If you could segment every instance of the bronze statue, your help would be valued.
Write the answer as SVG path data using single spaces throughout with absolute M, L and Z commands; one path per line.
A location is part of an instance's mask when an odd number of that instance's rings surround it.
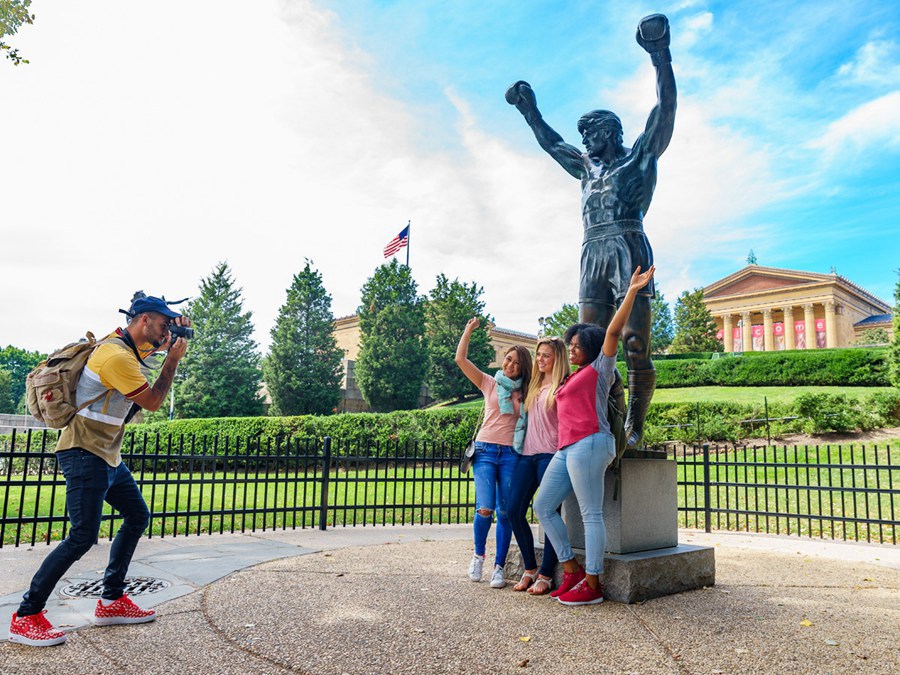
M 568 144 L 542 119 L 533 90 L 526 81 L 515 82 L 506 92 L 506 100 L 522 113 L 541 147 L 571 175 L 581 180 L 584 235 L 582 250 L 579 298 L 580 320 L 606 327 L 626 292 L 631 276 L 637 267 L 647 270 L 653 262 L 652 251 L 643 230 L 642 220 L 649 207 L 656 182 L 658 157 L 665 151 L 672 137 L 676 107 L 676 88 L 669 49 L 670 37 L 668 20 L 663 14 L 653 14 L 640 20 L 636 36 L 638 44 L 649 53 L 656 71 L 658 101 L 650 114 L 644 131 L 630 149 L 624 147 L 621 121 L 613 112 L 597 109 L 582 116 L 577 123 L 585 153 Z M 655 294 L 653 281 L 638 294 L 623 334 L 628 374 L 629 401 L 626 422 L 629 449 L 638 449 L 641 444 L 644 422 L 656 383 L 656 374 L 650 357 L 651 301 Z

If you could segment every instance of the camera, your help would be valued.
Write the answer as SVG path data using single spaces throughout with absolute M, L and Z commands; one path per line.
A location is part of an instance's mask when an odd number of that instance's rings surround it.
M 168 328 L 173 341 L 178 338 L 181 337 L 185 339 L 192 339 L 194 336 L 194 328 L 174 324 L 170 324 Z

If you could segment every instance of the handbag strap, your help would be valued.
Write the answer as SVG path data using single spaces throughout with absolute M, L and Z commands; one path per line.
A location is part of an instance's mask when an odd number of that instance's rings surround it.
M 470 441 L 470 443 L 474 442 L 481 427 L 483 422 L 484 414 L 486 406 L 486 401 L 484 401 L 484 404 L 479 413 L 472 435 Z

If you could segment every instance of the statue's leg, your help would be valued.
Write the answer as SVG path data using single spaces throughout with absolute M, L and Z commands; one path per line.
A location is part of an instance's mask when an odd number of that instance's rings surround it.
M 627 417 L 625 422 L 628 449 L 637 449 L 641 447 L 645 420 L 656 384 L 656 373 L 650 357 L 651 317 L 651 298 L 644 296 L 637 296 L 633 308 L 623 332 L 627 367 L 628 401 Z
M 605 329 L 609 324 L 615 312 L 616 308 L 615 304 L 599 302 L 592 300 L 581 300 L 579 303 L 579 322 L 584 323 L 593 323 Z

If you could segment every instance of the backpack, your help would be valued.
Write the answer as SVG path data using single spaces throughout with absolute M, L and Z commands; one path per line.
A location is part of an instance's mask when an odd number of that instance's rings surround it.
M 107 392 L 79 406 L 75 405 L 77 385 L 87 361 L 97 346 L 104 344 L 107 340 L 96 341 L 92 332 L 86 332 L 86 338 L 70 344 L 52 353 L 47 359 L 36 366 L 26 377 L 26 400 L 29 411 L 38 420 L 53 429 L 61 429 L 67 426 L 77 412 L 108 394 Z
M 621 460 L 627 446 L 627 437 L 625 429 L 625 422 L 626 416 L 625 411 L 620 409 L 614 392 L 615 386 L 611 390 L 607 402 L 607 417 L 615 443 L 615 457 L 611 464 L 611 468 L 615 475 L 615 480 L 613 494 L 613 500 L 617 500 L 620 481 L 620 472 Z M 621 384 L 621 378 L 617 378 L 617 381 Z

